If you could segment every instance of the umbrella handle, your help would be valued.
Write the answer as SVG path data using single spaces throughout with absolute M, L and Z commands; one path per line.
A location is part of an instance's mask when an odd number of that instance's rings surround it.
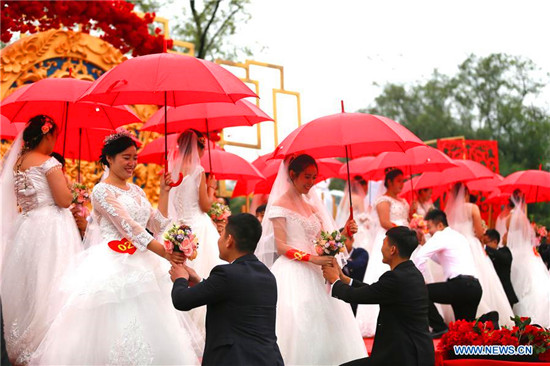
M 124 79 L 119 79 L 112 83 L 107 89 L 105 93 L 110 93 L 114 88 L 118 86 L 118 84 L 122 83 L 124 85 L 128 84 L 128 81 Z
M 180 185 L 182 183 L 183 179 L 183 175 L 180 171 L 178 180 L 174 183 L 170 183 L 169 186 L 172 187 L 176 187 Z

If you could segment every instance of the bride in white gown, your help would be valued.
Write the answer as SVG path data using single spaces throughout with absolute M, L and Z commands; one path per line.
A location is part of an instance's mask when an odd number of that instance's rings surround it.
M 170 179 L 166 176 L 161 182 L 161 190 L 158 211 L 153 209 L 141 188 L 126 181 L 132 177 L 137 161 L 136 144 L 128 133 L 118 133 L 107 138 L 103 148 L 101 162 L 110 168 L 109 177 L 95 186 L 92 193 L 93 223 L 86 233 L 86 240 L 92 245 L 82 255 L 74 269 L 70 270 L 65 277 L 63 288 L 67 295 L 65 305 L 57 316 L 46 336 L 33 357 L 31 365 L 198 365 L 198 349 L 194 348 L 200 341 L 185 318 L 185 314 L 178 313 L 173 307 L 170 300 L 171 283 L 167 273 L 169 260 L 183 263 L 183 257 L 180 253 L 168 254 L 161 243 L 154 239 L 146 230 L 156 233 L 161 232 L 170 222 L 165 217 Z
M 372 248 L 363 283 L 371 284 L 379 280 L 380 276 L 391 268 L 388 265 L 382 262 L 382 256 L 381 249 L 385 237 L 386 231 L 395 226 L 408 226 L 409 218 L 409 206 L 405 199 L 397 197 L 403 188 L 403 172 L 398 169 L 392 169 L 387 172 L 384 183 L 387 190 L 385 194 L 377 198 L 375 202 L 376 213 L 373 219 L 376 224 Z M 373 337 L 375 334 L 379 309 L 379 305 L 358 305 L 357 318 L 361 331 L 363 337 Z
M 512 326 L 513 324 L 509 317 L 514 317 L 513 312 L 499 278 L 495 270 L 491 260 L 486 253 L 481 242 L 478 238 L 482 236 L 484 232 L 481 222 L 481 218 L 479 208 L 474 204 L 467 202 L 469 194 L 466 187 L 462 184 L 458 183 L 452 189 L 445 209 L 450 227 L 465 236 L 468 241 L 482 288 L 483 292 L 476 316 L 478 317 L 491 311 L 497 311 L 499 314 L 499 324 Z
M 207 213 L 215 199 L 214 194 L 216 182 L 212 175 L 206 176 L 204 169 L 200 164 L 200 160 L 204 153 L 206 140 L 199 132 L 189 129 L 178 137 L 177 150 L 172 151 L 169 165 L 172 169 L 173 179 L 177 179 L 180 172 L 184 177 L 182 183 L 170 191 L 170 195 L 168 212 L 171 219 L 184 221 L 182 222 L 191 227 L 199 242 L 198 254 L 196 259 L 188 263 L 202 278 L 207 278 L 214 266 L 225 263 L 219 259 L 219 252 L 217 244 L 219 234 L 214 224 Z
M 550 327 L 550 274 L 540 256 L 534 249 L 535 233 L 525 213 L 526 207 L 523 196 L 517 190 L 510 198 L 512 210 L 510 215 L 506 222 L 508 231 L 504 239 L 512 253 L 511 282 L 519 300 L 514 306 L 515 313 L 520 316 L 531 317 L 533 323 L 546 327 Z
M 282 162 L 270 196 L 262 224 L 263 230 L 256 254 L 271 270 L 276 277 L 278 290 L 277 319 L 276 329 L 279 347 L 286 365 L 337 365 L 350 360 L 367 357 L 366 349 L 349 305 L 329 296 L 330 287 L 325 284 L 320 265 L 331 262 L 331 257 L 316 256 L 313 242 L 318 236 L 321 230 L 332 231 L 336 229 L 334 222 L 312 189 L 317 175 L 317 166 L 314 159 L 307 155 L 301 155 L 288 162 Z M 354 223 L 350 221 L 346 227 L 353 227 Z
M 72 215 L 68 208 L 73 200 L 59 162 L 48 155 L 53 151 L 59 131 L 53 120 L 41 114 L 31 119 L 22 133 L 17 137 L 3 163 L 1 200 L 2 214 L 2 225 L 1 232 L 3 265 L 1 276 L 2 280 L 1 287 L 7 351 L 12 362 L 19 365 L 26 364 L 40 343 L 61 304 L 57 301 L 58 295 L 58 287 L 62 275 L 82 247 L 80 236 Z M 22 212 L 17 212 L 18 205 Z

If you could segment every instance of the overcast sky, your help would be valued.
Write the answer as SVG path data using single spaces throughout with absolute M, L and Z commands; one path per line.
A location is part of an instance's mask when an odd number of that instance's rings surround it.
M 251 46 L 254 51 L 254 60 L 283 65 L 285 69 L 285 89 L 301 92 L 302 122 L 307 122 L 315 118 L 340 111 L 340 99 L 344 100 L 348 112 L 369 106 L 382 89 L 374 84 L 382 85 L 388 82 L 409 83 L 427 78 L 435 68 L 446 74 L 454 73 L 458 65 L 471 53 L 481 56 L 501 52 L 529 57 L 545 72 L 550 72 L 550 1 L 540 0 L 505 1 L 501 0 L 463 0 L 459 1 L 433 0 L 411 1 L 326 0 L 252 0 L 249 9 L 251 20 L 240 27 L 234 39 L 238 44 Z M 262 108 L 271 115 L 271 87 L 278 87 L 276 73 L 253 71 L 252 76 L 266 81 L 260 95 Z M 296 122 L 294 105 L 292 98 L 281 98 L 279 118 L 283 135 L 294 129 Z M 542 98 L 537 103 L 549 106 L 548 98 Z

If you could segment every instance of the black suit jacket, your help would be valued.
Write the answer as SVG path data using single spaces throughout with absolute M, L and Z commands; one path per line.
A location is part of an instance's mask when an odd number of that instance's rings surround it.
M 347 259 L 347 263 L 342 269 L 345 274 L 355 280 L 362 281 L 364 277 L 369 258 L 369 254 L 365 249 L 359 248 L 353 248 L 349 258 Z M 357 308 L 358 304 L 353 304 L 352 302 L 351 306 L 354 316 L 357 312 Z
M 397 265 L 392 271 L 387 271 L 380 277 L 379 281 L 370 285 L 354 280 L 351 287 L 339 281 L 333 284 L 332 296 L 347 302 L 363 304 L 380 304 L 380 309 L 371 357 L 356 361 L 354 365 L 426 365 L 433 366 L 435 361 L 433 342 L 428 329 L 428 307 L 429 301 L 427 288 L 422 275 L 410 260 Z
M 508 247 L 503 247 L 496 249 L 486 246 L 485 249 L 492 262 L 503 287 L 507 297 L 511 305 L 512 305 L 518 302 L 518 299 L 512 285 L 510 277 L 511 273 L 512 257 L 512 253 Z
M 188 287 L 188 280 L 181 278 L 176 280 L 172 290 L 172 300 L 176 309 L 186 311 L 207 304 L 206 329 L 206 341 L 202 365 L 284 365 L 277 343 L 275 329 L 277 294 L 277 287 L 275 278 L 268 268 L 252 254 L 248 254 L 227 265 L 220 265 L 213 268 L 208 278 L 192 287 Z

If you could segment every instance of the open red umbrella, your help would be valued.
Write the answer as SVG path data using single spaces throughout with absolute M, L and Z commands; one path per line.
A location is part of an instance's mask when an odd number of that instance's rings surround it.
M 416 174 L 428 171 L 440 171 L 457 166 L 449 157 L 439 150 L 425 145 L 410 148 L 404 152 L 383 152 L 375 157 L 364 157 L 352 160 L 349 164 L 350 174 L 363 176 L 367 180 L 380 180 L 384 178 L 386 169 L 392 167 L 402 169 L 406 175 Z M 346 175 L 345 167 L 341 167 L 340 176 Z
M 260 182 L 248 179 L 242 179 L 238 181 L 233 191 L 233 197 L 244 196 L 248 195 L 254 192 L 256 194 L 269 194 L 276 178 L 281 163 L 281 159 L 270 159 L 271 154 L 267 154 L 262 156 L 261 156 L 252 163 L 264 176 L 266 179 Z M 336 159 L 332 158 L 317 159 L 318 173 L 316 183 L 330 178 L 337 177 L 343 163 Z
M 164 152 L 165 146 L 164 142 L 164 137 L 160 137 L 148 143 L 143 148 L 138 155 L 138 161 L 141 163 L 152 163 L 162 165 L 165 163 Z M 169 149 L 177 149 L 177 142 L 178 134 L 171 134 L 167 136 L 168 146 Z M 208 140 L 209 150 L 216 149 L 221 149 L 220 147 Z
M 500 174 L 496 174 L 491 178 L 481 179 L 467 182 L 466 185 L 470 191 L 490 192 L 494 191 L 497 186 L 504 179 Z
M 17 136 L 20 131 L 24 129 L 24 123 L 14 123 L 12 124 L 10 120 L 6 117 L 0 114 L 0 139 L 13 140 Z
M 167 129 L 168 133 L 175 133 L 182 132 L 190 128 L 206 133 L 210 130 L 220 130 L 227 127 L 244 126 L 251 126 L 263 121 L 272 121 L 274 120 L 254 104 L 246 100 L 239 100 L 234 103 L 221 103 L 221 102 L 186 105 L 175 108 L 167 107 L 168 111 Z M 140 130 L 164 133 L 164 107 L 156 112 L 142 127 Z
M 245 179 L 255 181 L 257 182 L 265 179 L 261 172 L 250 163 L 238 155 L 222 150 L 211 150 L 205 152 L 204 156 L 201 159 L 201 165 L 206 169 L 211 163 L 211 173 L 215 174 L 217 179 L 228 179 L 232 180 Z
M 532 203 L 535 202 L 542 202 L 550 200 L 550 172 L 539 170 L 526 170 L 522 171 L 518 171 L 507 176 L 496 186 L 504 193 L 512 193 L 515 189 L 520 189 L 525 196 L 526 202 Z
M 81 96 L 93 83 L 89 81 L 67 78 L 46 78 L 20 88 L 2 101 L 0 113 L 8 118 L 13 122 L 26 122 L 31 118 L 39 114 L 45 114 L 51 117 L 59 127 L 63 137 L 58 140 L 55 150 L 61 151 L 65 157 L 67 140 L 78 139 L 79 129 L 92 128 L 108 129 L 114 131 L 117 127 L 132 123 L 140 122 L 140 119 L 125 106 L 114 107 L 95 103 L 77 101 Z
M 405 151 L 410 148 L 424 144 L 420 139 L 407 129 L 398 123 L 386 117 L 361 113 L 344 113 L 342 101 L 342 113 L 335 114 L 319 118 L 301 126 L 288 135 L 276 148 L 273 156 L 283 158 L 294 154 L 306 153 L 316 158 L 331 157 L 346 157 L 347 161 L 352 157 L 357 157 L 376 154 L 386 151 Z M 350 194 L 350 216 L 353 217 L 351 198 Z M 351 185 L 349 171 L 347 172 L 348 184 Z
M 471 160 L 452 159 L 457 165 L 457 167 L 450 168 L 442 171 L 443 172 L 427 172 L 422 174 L 414 187 L 415 190 L 419 189 L 436 187 L 437 186 L 447 186 L 454 183 L 461 182 L 465 182 L 463 183 L 480 179 L 493 178 L 494 173 L 481 164 Z
M 416 176 L 411 179 L 405 182 L 404 183 L 403 189 L 399 196 L 406 199 L 410 202 L 417 193 L 416 192 L 421 188 L 417 188 L 417 183 L 421 176 Z M 434 201 L 441 197 L 446 190 L 447 190 L 448 186 L 436 186 L 428 188 L 432 188 L 432 200 Z M 424 173 L 427 174 L 429 173 Z
M 258 97 L 241 80 L 222 67 L 214 63 L 194 57 L 169 53 L 162 53 L 136 57 L 125 61 L 102 75 L 82 97 L 82 100 L 89 100 L 105 103 L 110 105 L 133 104 L 150 104 L 176 107 L 189 104 L 212 102 L 233 102 L 246 97 Z M 165 153 L 164 158 L 166 165 L 168 142 L 168 118 L 166 108 L 164 114 Z M 174 186 L 181 183 L 182 174 Z

